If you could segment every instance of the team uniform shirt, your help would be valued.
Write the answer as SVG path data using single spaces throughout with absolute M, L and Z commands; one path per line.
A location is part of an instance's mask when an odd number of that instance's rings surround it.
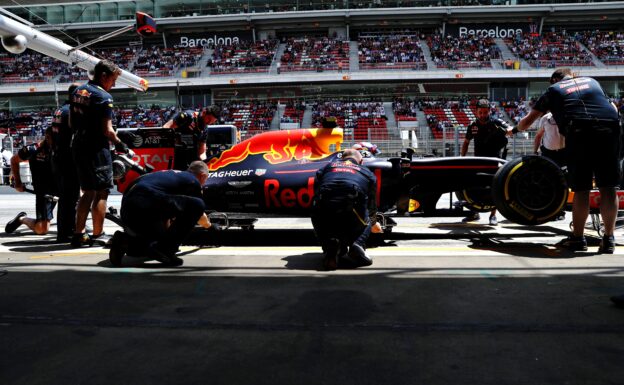
M 166 170 L 146 174 L 136 179 L 128 188 L 124 196 L 124 198 L 138 192 L 147 192 L 160 195 L 181 195 L 202 198 L 202 187 L 198 180 L 192 173 L 186 171 Z
M 113 100 L 111 95 L 101 87 L 93 83 L 89 82 L 77 88 L 71 98 L 71 123 L 74 131 L 73 146 L 81 151 L 86 153 L 110 148 L 110 144 L 108 139 L 105 135 L 101 123 L 106 119 L 113 120 Z
M 565 146 L 565 137 L 559 133 L 558 127 L 551 113 L 547 113 L 547 114 L 541 117 L 539 123 L 539 127 L 544 129 L 544 133 L 541 140 L 541 144 L 547 149 L 553 151 L 562 150 Z
M 51 158 L 50 149 L 45 142 L 41 144 L 37 143 L 23 147 L 17 153 L 20 160 L 29 162 L 29 166 L 32 177 L 32 183 L 36 194 L 45 194 L 56 195 L 56 183 L 52 173 Z
M 346 190 L 354 188 L 360 193 L 367 197 L 369 212 L 376 213 L 375 189 L 377 182 L 375 175 L 367 168 L 354 162 L 349 159 L 345 160 L 337 159 L 330 163 L 316 172 L 316 178 L 318 185 L 318 190 L 322 193 L 325 188 L 338 198 L 340 198 L 342 188 Z
M 569 185 L 573 191 L 589 191 L 593 186 L 593 179 L 597 187 L 616 187 L 620 185 L 621 179 L 621 171 L 619 158 L 620 152 L 620 132 L 618 112 L 612 105 L 597 81 L 588 77 L 572 78 L 566 77 L 561 81 L 553 84 L 548 89 L 538 100 L 533 108 L 538 111 L 544 112 L 551 111 L 560 131 L 566 137 L 566 158 L 569 174 Z
M 493 157 L 502 157 L 502 151 L 507 144 L 507 131 L 512 128 L 505 122 L 499 119 L 494 119 L 490 117 L 484 124 L 480 120 L 476 120 L 468 126 L 465 137 L 468 141 L 474 139 L 474 156 Z
M 592 78 L 586 77 L 580 77 L 578 78 L 567 78 L 550 86 L 547 90 L 538 100 L 533 107 L 536 110 L 545 113 L 550 111 L 559 127 L 560 131 L 565 132 L 568 126 L 573 125 L 577 122 L 582 125 L 584 121 L 619 122 L 618 112 L 613 107 L 604 91 L 598 82 Z
M 71 144 L 73 132 L 69 126 L 69 121 L 70 103 L 67 102 L 55 111 L 52 120 L 52 141 L 53 145 L 52 150 L 52 156 L 54 161 L 63 162 L 71 162 Z
M 174 155 L 175 163 L 174 167 L 179 170 L 185 170 L 192 161 L 199 160 L 198 152 L 199 144 L 207 142 L 207 132 L 199 120 L 199 115 L 197 111 L 187 110 L 175 114 L 172 118 L 176 125 L 175 132 L 176 151 Z

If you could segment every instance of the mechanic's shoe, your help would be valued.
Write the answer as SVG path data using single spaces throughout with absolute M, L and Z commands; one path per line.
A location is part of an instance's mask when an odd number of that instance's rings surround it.
M 473 212 L 469 214 L 469 215 L 462 219 L 462 222 L 465 223 L 472 222 L 480 220 L 480 216 L 478 212 Z
M 491 215 L 489 218 L 489 224 L 492 226 L 496 226 L 498 225 L 498 221 L 496 216 L 495 215 Z
M 158 246 L 158 242 L 153 242 L 150 246 L 151 251 L 155 259 L 160 262 L 168 266 L 179 266 L 183 264 L 183 260 L 175 256 L 175 251 L 172 252 L 163 250 L 162 248 Z
M 91 235 L 91 238 L 92 242 L 102 246 L 110 246 L 112 240 L 111 236 L 103 232 L 97 235 Z
M 90 236 L 86 233 L 76 233 L 72 236 L 71 243 L 71 247 L 75 248 L 79 248 L 85 246 L 90 247 L 93 245 L 93 241 L 92 241 Z
M 349 249 L 348 255 L 351 260 L 359 267 L 372 265 L 373 261 L 371 257 L 367 254 L 364 248 L 356 243 L 354 243 Z
M 22 225 L 21 220 L 21 218 L 25 217 L 27 214 L 26 212 L 20 212 L 20 213 L 6 224 L 5 228 L 5 232 L 8 233 L 13 233 L 18 227 Z
M 598 249 L 598 252 L 602 254 L 613 254 L 615 250 L 615 238 L 613 235 L 609 236 L 605 235 L 602 239 L 600 245 Z
M 338 239 L 331 239 L 327 241 L 327 242 L 323 249 L 324 249 L 323 268 L 329 271 L 336 270 L 338 266 L 338 255 L 340 251 L 340 243 Z
M 624 295 L 616 295 L 618 296 L 613 296 L 610 298 L 616 307 L 623 308 L 624 310 Z
M 584 236 L 576 237 L 572 235 L 564 239 L 556 244 L 557 247 L 569 250 L 570 251 L 587 251 L 587 242 Z
M 127 253 L 129 240 L 127 236 L 124 232 L 120 231 L 116 231 L 111 240 L 110 245 L 109 260 L 113 266 L 117 267 L 121 267 L 123 257 Z
M 561 211 L 557 216 L 555 219 L 555 221 L 557 221 L 564 220 L 566 216 L 566 215 L 565 211 Z

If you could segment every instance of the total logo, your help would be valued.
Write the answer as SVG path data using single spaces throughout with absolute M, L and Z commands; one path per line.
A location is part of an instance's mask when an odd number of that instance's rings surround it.
M 168 163 L 170 158 L 168 155 L 164 154 L 161 155 L 157 154 L 136 154 L 133 158 L 133 160 L 137 162 L 141 162 L 142 160 L 142 164 L 150 164 L 152 165 L 160 163 Z

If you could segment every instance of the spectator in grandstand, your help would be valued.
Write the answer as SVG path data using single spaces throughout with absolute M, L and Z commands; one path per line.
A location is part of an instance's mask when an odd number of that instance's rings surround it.
M 323 250 L 323 267 L 327 270 L 334 270 L 338 267 L 339 259 L 348 259 L 356 266 L 368 266 L 372 264 L 372 258 L 365 252 L 365 243 L 369 236 L 376 217 L 376 205 L 375 194 L 376 178 L 373 173 L 362 165 L 363 158 L 357 150 L 347 149 L 342 154 L 342 158 L 338 158 L 319 170 L 316 174 L 313 210 L 311 218 L 316 235 L 320 242 Z
M 474 150 L 474 155 L 488 157 L 505 158 L 506 154 L 507 136 L 512 129 L 508 124 L 499 119 L 495 119 L 490 116 L 491 107 L 489 101 L 485 99 L 480 99 L 476 105 L 476 120 L 468 126 L 464 141 L 461 148 L 461 156 L 466 156 L 471 139 L 475 139 Z M 462 222 L 472 222 L 480 219 L 479 213 L 475 211 L 471 211 L 469 215 L 462 220 Z M 493 226 L 497 225 L 496 209 L 492 209 L 489 219 L 489 224 Z
M 53 217 L 53 211 L 56 204 L 50 197 L 57 193 L 56 184 L 52 174 L 51 163 L 51 138 L 52 130 L 50 126 L 46 131 L 44 140 L 38 143 L 23 147 L 11 159 L 11 170 L 14 180 L 14 187 L 16 191 L 21 192 L 27 191 L 20 176 L 20 163 L 28 161 L 31 172 L 32 182 L 35 194 L 36 214 L 35 218 L 28 218 L 26 212 L 21 212 L 14 218 L 5 225 L 5 233 L 13 233 L 20 225 L 25 225 L 37 235 L 45 235 L 49 230 L 50 222 Z
M 52 144 L 51 149 L 52 171 L 57 182 L 58 191 L 57 232 L 57 242 L 70 242 L 73 234 L 76 220 L 76 204 L 80 195 L 80 187 L 76 170 L 72 157 L 71 148 L 71 139 L 73 133 L 69 124 L 70 103 L 68 99 L 60 108 L 55 111 L 52 121 Z M 68 95 L 72 95 L 79 84 L 74 83 L 69 86 L 68 91 Z
M 537 119 L 547 112 L 551 112 L 560 130 L 564 134 L 566 143 L 566 160 L 569 173 L 569 185 L 575 193 L 573 204 L 573 230 L 571 235 L 557 245 L 572 251 L 587 251 L 587 244 L 584 234 L 585 223 L 589 214 L 589 193 L 592 188 L 593 176 L 600 191 L 601 198 L 600 211 L 605 230 L 599 249 L 599 253 L 614 254 L 615 244 L 614 231 L 618 207 L 616 191 L 621 182 L 620 147 L 621 128 L 617 109 L 610 101 L 598 82 L 590 77 L 574 77 L 571 68 L 562 68 L 554 71 L 550 79 L 551 85 L 535 104 L 532 111 L 521 120 L 515 132 L 525 130 Z
M 216 225 L 212 225 L 204 211 L 204 202 L 202 198 L 202 185 L 207 181 L 209 170 L 203 161 L 193 161 L 187 171 L 166 170 L 150 173 L 136 179 L 131 183 L 123 197 L 121 207 L 121 218 L 131 235 L 118 231 L 113 236 L 109 257 L 113 265 L 119 266 L 124 255 L 128 252 L 137 256 L 155 257 L 158 261 L 171 266 L 179 266 L 184 263 L 176 254 L 181 243 L 190 233 L 196 224 L 206 228 L 216 229 Z
M 178 170 L 186 170 L 192 161 L 198 160 L 202 160 L 206 158 L 206 145 L 207 135 L 206 126 L 218 121 L 218 109 L 216 106 L 208 109 L 203 109 L 199 112 L 192 110 L 187 110 L 176 113 L 170 120 L 163 125 L 164 128 L 171 128 L 175 130 L 175 141 L 174 168 Z
M 541 117 L 539 123 L 534 142 L 534 153 L 538 155 L 538 149 L 541 153 L 541 155 L 547 157 L 555 162 L 562 168 L 565 164 L 565 137 L 560 134 L 558 126 L 551 113 L 549 112 Z
M 102 60 L 95 65 L 93 79 L 87 83 L 78 87 L 71 96 L 70 119 L 70 126 L 74 132 L 72 143 L 72 153 L 77 172 L 79 183 L 83 193 L 78 202 L 75 228 L 71 243 L 73 247 L 80 247 L 84 245 L 91 245 L 95 239 L 102 237 L 107 201 L 109 190 L 113 185 L 112 162 L 110 148 L 110 142 L 114 144 L 117 151 L 127 153 L 129 149 L 118 137 L 112 126 L 113 102 L 112 96 L 108 92 L 115 84 L 117 77 L 121 74 L 121 70 L 110 61 Z M 91 238 L 85 231 L 86 221 L 90 211 L 92 215 L 93 227 L 93 235 Z

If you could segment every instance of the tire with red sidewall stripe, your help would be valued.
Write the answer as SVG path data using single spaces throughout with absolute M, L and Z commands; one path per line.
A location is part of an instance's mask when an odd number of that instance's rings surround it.
M 498 170 L 493 180 L 492 187 L 493 198 L 496 207 L 504 217 L 515 223 L 526 225 L 538 225 L 555 219 L 565 207 L 568 194 L 568 189 L 564 174 L 554 162 L 547 158 L 534 155 L 528 155 L 508 162 Z

